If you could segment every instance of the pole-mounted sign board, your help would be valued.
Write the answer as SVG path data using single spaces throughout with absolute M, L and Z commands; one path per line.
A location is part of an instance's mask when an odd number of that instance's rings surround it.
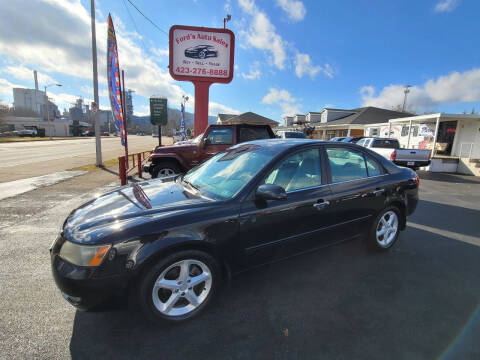
M 153 96 L 150 100 L 150 122 L 154 125 L 163 126 L 167 125 L 168 119 L 167 102 L 167 98 L 154 98 Z
M 220 28 L 210 28 L 175 25 L 170 28 L 169 37 L 169 71 L 172 77 L 176 80 L 193 82 L 195 87 L 195 111 L 194 128 L 196 136 L 205 130 L 208 125 L 208 108 L 209 86 L 213 83 L 230 83 L 233 77 L 234 63 L 234 50 L 235 36 L 231 30 Z

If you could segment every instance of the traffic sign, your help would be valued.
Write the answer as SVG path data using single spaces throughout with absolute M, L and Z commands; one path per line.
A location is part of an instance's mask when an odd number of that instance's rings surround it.
M 154 125 L 163 126 L 167 125 L 168 119 L 167 102 L 167 98 L 152 97 L 150 100 L 150 122 Z

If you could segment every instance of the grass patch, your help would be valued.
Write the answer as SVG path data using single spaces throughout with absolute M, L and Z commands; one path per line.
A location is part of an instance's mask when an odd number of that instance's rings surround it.
M 43 141 L 60 140 L 62 140 L 82 139 L 82 137 L 51 137 L 53 138 L 47 137 L 0 137 L 0 143 L 21 142 Z
M 118 158 L 114 158 L 103 162 L 103 166 L 102 167 L 98 167 L 94 164 L 90 164 L 73 168 L 67 170 L 74 171 L 95 171 L 100 170 L 103 168 L 107 168 L 115 166 L 119 167 L 118 166 L 118 162 L 119 164 Z

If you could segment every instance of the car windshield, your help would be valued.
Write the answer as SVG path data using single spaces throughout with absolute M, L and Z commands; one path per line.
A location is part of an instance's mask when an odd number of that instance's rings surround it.
M 191 170 L 183 177 L 182 181 L 185 185 L 193 188 L 205 196 L 220 200 L 229 199 L 238 193 L 276 154 L 257 145 L 248 144 L 244 144 L 216 155 L 197 167 Z
M 285 132 L 285 138 L 305 138 L 305 134 L 301 132 Z

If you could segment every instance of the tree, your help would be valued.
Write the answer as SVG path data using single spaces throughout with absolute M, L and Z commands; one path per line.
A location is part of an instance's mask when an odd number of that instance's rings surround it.
M 0 102 L 0 126 L 4 125 L 6 116 L 8 115 L 10 110 L 7 104 Z

